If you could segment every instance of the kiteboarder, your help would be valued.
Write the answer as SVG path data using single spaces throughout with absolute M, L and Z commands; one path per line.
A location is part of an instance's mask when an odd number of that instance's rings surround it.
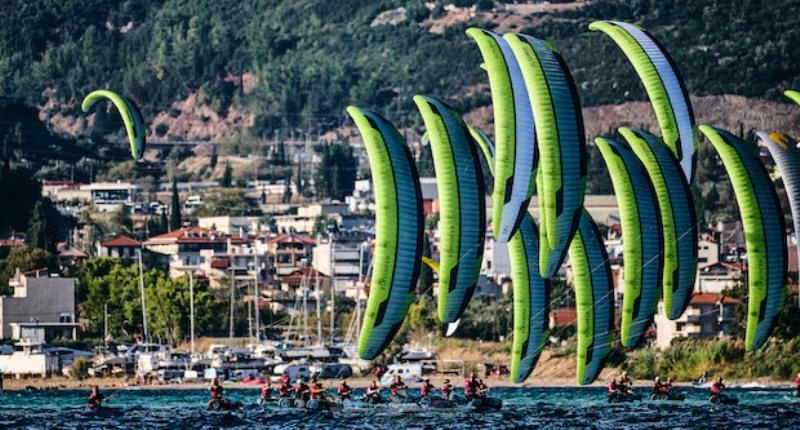
M 325 389 L 319 381 L 314 377 L 310 390 L 310 398 L 316 400 L 321 400 Z
M 350 400 L 352 392 L 352 388 L 347 384 L 347 380 L 342 380 L 338 387 L 337 391 L 338 395 L 340 401 Z
M 406 385 L 402 380 L 401 376 L 399 374 L 395 376 L 394 380 L 390 386 L 390 392 L 391 398 L 393 402 L 401 402 L 405 400 L 407 396 L 405 391 Z
M 796 397 L 800 397 L 800 373 L 798 373 L 794 383 L 795 391 L 795 395 Z
M 608 385 L 608 397 L 609 401 L 613 401 L 619 397 L 621 393 L 621 390 L 616 377 L 612 377 L 612 378 Z
M 734 399 L 730 398 L 722 392 L 727 388 L 723 382 L 723 378 L 719 377 L 712 383 L 710 388 L 711 394 L 709 401 L 712 403 L 732 403 Z
M 105 398 L 101 393 L 98 386 L 96 385 L 92 387 L 90 394 L 88 398 L 88 406 L 92 409 L 101 407 L 103 402 Z
M 259 404 L 263 404 L 265 402 L 271 401 L 272 397 L 273 389 L 268 378 L 267 377 L 265 385 L 261 389 L 259 401 Z
M 464 383 L 464 394 L 467 401 L 473 400 L 480 397 L 481 383 L 478 379 L 476 374 L 473 373 L 470 378 L 467 378 Z
M 288 383 L 288 378 L 284 380 L 282 377 L 281 383 L 278 388 L 278 394 L 280 398 L 289 398 L 291 395 L 292 388 L 289 382 Z
M 380 388 L 374 378 L 367 387 L 365 391 L 365 395 L 364 399 L 369 403 L 381 403 Z
M 214 378 L 211 383 L 209 387 L 209 394 L 211 398 L 211 402 L 217 401 L 221 403 L 223 400 L 222 395 L 223 397 L 224 388 L 219 384 L 219 380 L 216 378 Z
M 451 384 L 449 379 L 445 379 L 441 388 L 441 394 L 443 399 L 446 400 L 452 400 L 453 390 L 454 392 L 454 386 Z
M 427 379 L 423 379 L 422 383 L 420 386 L 420 400 L 424 399 L 428 399 L 430 393 L 436 388 L 430 383 L 429 379 L 425 378 Z
M 310 387 L 306 384 L 305 380 L 306 379 L 302 377 L 298 379 L 297 383 L 294 388 L 295 392 L 295 396 L 297 399 L 307 401 L 310 397 Z

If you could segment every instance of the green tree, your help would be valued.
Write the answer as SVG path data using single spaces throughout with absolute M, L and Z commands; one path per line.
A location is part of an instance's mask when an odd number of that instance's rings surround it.
M 46 249 L 50 251 L 55 251 L 58 216 L 57 212 L 48 198 L 41 198 L 34 207 L 28 227 L 26 239 L 26 243 L 29 247 L 36 248 Z
M 195 210 L 194 214 L 199 217 L 218 216 L 223 216 L 227 215 L 234 216 L 251 215 L 258 214 L 258 209 L 246 198 L 243 190 L 239 189 L 220 189 L 205 196 L 203 204 Z
M 21 272 L 42 268 L 49 268 L 54 270 L 58 268 L 57 260 L 54 254 L 47 250 L 39 248 L 17 247 L 11 250 L 7 258 L 0 261 L 0 293 L 5 295 L 10 293 L 10 288 L 7 283 L 14 275 L 18 268 Z
M 233 176 L 232 169 L 229 162 L 226 162 L 226 165 L 223 174 L 222 178 L 220 180 L 220 186 L 226 188 L 230 188 L 233 183 Z
M 121 205 L 119 209 L 113 213 L 110 220 L 112 227 L 112 231 L 120 235 L 131 236 L 133 231 L 133 221 L 129 213 L 128 209 L 125 205 Z
M 342 143 L 323 145 L 320 147 L 321 155 L 321 160 L 315 178 L 315 185 L 318 197 L 342 200 L 347 196 L 352 194 L 357 174 L 357 161 L 350 146 Z
M 210 167 L 212 170 L 215 169 L 218 161 L 218 154 L 217 145 L 212 145 L 211 148 L 210 163 Z
M 180 229 L 182 227 L 181 208 L 177 186 L 177 180 L 173 175 L 172 186 L 172 191 L 170 208 L 169 229 L 171 231 Z

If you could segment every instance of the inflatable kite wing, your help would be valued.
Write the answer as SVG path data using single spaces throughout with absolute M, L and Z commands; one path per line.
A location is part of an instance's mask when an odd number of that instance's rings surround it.
M 697 266 L 697 222 L 693 200 L 689 186 L 681 171 L 680 166 L 672 153 L 658 137 L 640 130 L 625 128 L 619 128 L 620 132 L 644 167 L 653 185 L 658 202 L 663 235 L 663 257 L 664 265 L 662 282 L 664 305 L 668 318 L 674 320 L 681 316 L 689 302 L 694 288 Z
M 576 375 L 578 383 L 582 385 L 590 384 L 596 379 L 611 348 L 612 336 L 614 325 L 613 281 L 604 242 L 593 220 L 587 211 L 583 209 L 578 228 L 569 250 L 575 294 L 577 319 L 577 364 Z
M 697 145 L 697 137 L 692 107 L 682 78 L 676 65 L 668 53 L 654 37 L 640 27 L 625 22 L 611 21 L 596 21 L 589 24 L 589 29 L 607 34 L 618 46 L 630 61 L 644 86 L 656 115 L 664 143 L 671 149 L 678 160 L 688 183 L 692 182 L 695 163 L 695 153 Z
M 90 112 L 97 103 L 104 99 L 110 100 L 117 109 L 123 120 L 129 140 L 131 154 L 134 159 L 138 160 L 142 158 L 146 144 L 146 128 L 140 111 L 133 101 L 128 98 L 108 90 L 95 90 L 85 97 L 82 103 L 82 110 L 86 113 Z
M 489 79 L 493 103 L 496 148 L 494 185 L 492 194 L 493 206 L 492 220 L 495 239 L 501 242 L 508 241 L 519 226 L 523 216 L 527 212 L 528 204 L 535 188 L 535 171 L 537 163 L 536 140 L 533 115 L 531 105 L 520 68 L 508 43 L 500 36 L 487 31 L 471 27 L 466 33 L 475 40 L 481 52 Z
M 351 106 L 347 110 L 356 123 L 366 146 L 375 193 L 376 207 L 376 230 L 375 251 L 369 297 L 359 339 L 358 354 L 362 359 L 371 360 L 381 353 L 399 330 L 413 298 L 421 264 L 423 237 L 423 227 L 422 199 L 417 170 L 403 138 L 392 124 L 377 113 Z
M 629 148 L 622 143 L 606 138 L 596 138 L 596 142 L 608 168 L 619 206 L 623 239 L 624 279 L 624 289 L 620 336 L 623 347 L 635 347 L 652 321 L 660 295 L 660 285 L 662 277 L 662 233 L 659 218 L 658 205 L 652 185 L 642 165 Z
M 414 100 L 423 118 L 430 142 L 436 172 L 438 193 L 441 208 L 439 221 L 440 243 L 438 314 L 441 322 L 447 324 L 457 321 L 461 316 L 473 294 L 477 283 L 483 255 L 486 221 L 483 177 L 478 146 L 459 113 L 444 103 L 432 97 L 415 96 Z
M 747 352 L 758 349 L 769 336 L 775 320 L 785 301 L 785 284 L 787 272 L 787 249 L 784 234 L 785 229 L 783 213 L 774 187 L 765 168 L 740 139 L 725 131 L 702 124 L 699 129 L 710 141 L 718 153 L 731 180 L 742 220 L 747 251 L 748 275 L 748 312 L 745 345 Z
M 555 48 L 547 42 L 523 34 L 506 34 L 504 37 L 512 48 L 522 72 L 533 108 L 536 135 L 538 159 L 537 193 L 540 209 L 539 225 L 540 235 L 540 271 L 542 276 L 549 278 L 555 276 L 565 257 L 570 243 L 577 228 L 583 206 L 586 178 L 586 154 L 585 141 L 580 103 L 572 76 L 563 58 Z

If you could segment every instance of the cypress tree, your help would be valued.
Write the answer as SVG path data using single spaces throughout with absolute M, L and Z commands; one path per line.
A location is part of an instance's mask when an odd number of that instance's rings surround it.
M 177 181 L 175 177 L 173 177 L 172 186 L 172 192 L 170 209 L 169 230 L 171 231 L 180 229 L 182 224 L 179 196 L 177 186 Z
M 48 236 L 48 229 L 49 231 L 47 212 L 43 199 L 39 199 L 36 203 L 34 207 L 27 231 L 26 242 L 29 247 L 50 250 L 52 245 L 52 242 Z

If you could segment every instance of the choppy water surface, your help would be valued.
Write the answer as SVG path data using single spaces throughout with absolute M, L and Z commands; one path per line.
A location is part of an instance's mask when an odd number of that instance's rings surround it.
M 83 408 L 88 391 L 73 390 L 57 391 L 7 392 L 0 394 L 0 428 L 57 428 L 61 429 L 112 428 L 214 429 L 219 428 L 351 428 L 355 429 L 446 428 L 596 428 L 607 429 L 630 428 L 795 428 L 800 427 L 800 399 L 795 399 L 791 390 L 735 390 L 730 393 L 741 400 L 738 406 L 711 405 L 707 401 L 707 390 L 686 389 L 687 400 L 683 402 L 646 401 L 635 403 L 609 405 L 605 401 L 604 389 L 550 388 L 496 388 L 491 394 L 505 401 L 501 411 L 477 414 L 464 411 L 429 411 L 348 409 L 340 412 L 307 413 L 288 409 L 260 408 L 254 404 L 257 390 L 226 389 L 227 398 L 246 404 L 243 409 L 231 412 L 209 412 L 205 410 L 206 390 L 122 390 L 108 403 L 117 408 L 107 413 L 90 412 Z

